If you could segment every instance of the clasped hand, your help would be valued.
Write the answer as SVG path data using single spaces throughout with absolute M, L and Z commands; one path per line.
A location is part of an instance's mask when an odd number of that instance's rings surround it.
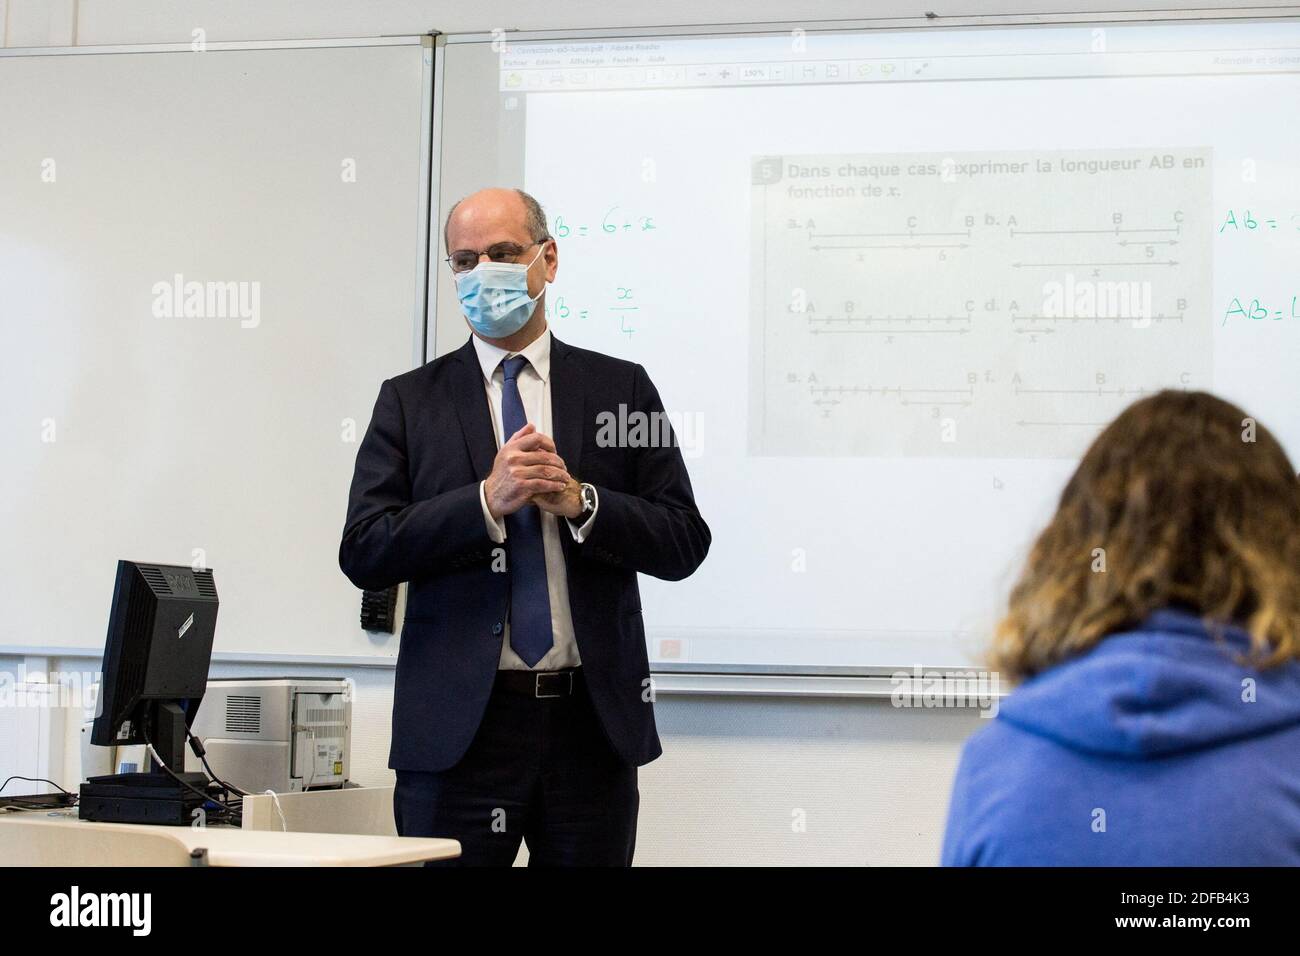
M 514 433 L 499 451 L 485 485 L 485 496 L 489 512 L 497 519 L 510 514 L 531 503 L 548 512 L 574 519 L 583 511 L 579 482 L 568 473 L 565 463 L 558 455 L 552 438 L 540 432 L 530 423 Z

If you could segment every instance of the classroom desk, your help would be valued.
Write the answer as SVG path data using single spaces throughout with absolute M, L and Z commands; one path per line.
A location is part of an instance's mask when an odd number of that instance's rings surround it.
M 365 834 L 397 837 L 393 808 L 394 786 L 383 786 L 282 793 L 274 800 L 266 794 L 259 793 L 246 795 L 242 801 L 242 825 L 244 829 L 261 830 L 283 830 L 303 832 Z
M 214 826 L 199 828 L 107 823 L 79 820 L 75 809 L 60 811 L 30 811 L 0 814 L 0 864 L 22 866 L 319 866 L 380 866 L 411 865 L 460 856 L 459 842 L 449 839 L 406 838 L 388 834 L 338 832 L 337 818 L 322 826 L 335 832 L 311 832 L 300 829 L 311 824 L 311 817 L 295 819 L 291 808 L 286 808 L 286 818 L 300 828 L 286 833 L 278 827 L 263 829 Z M 336 811 L 340 801 L 356 802 L 358 794 L 351 793 L 332 801 L 323 794 L 299 795 L 313 797 L 322 809 Z M 382 800 L 384 787 L 369 798 Z

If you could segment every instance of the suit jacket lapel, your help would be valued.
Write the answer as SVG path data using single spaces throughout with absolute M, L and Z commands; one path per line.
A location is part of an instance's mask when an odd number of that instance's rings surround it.
M 583 442 L 583 427 L 585 412 L 585 390 L 582 375 L 581 359 L 573 349 L 552 336 L 551 348 L 550 375 L 553 437 L 558 455 L 563 459 L 570 473 L 581 480 L 580 459 Z
M 497 451 L 497 441 L 494 433 L 480 365 L 471 338 L 456 354 L 458 361 L 453 363 L 453 399 L 474 469 L 479 480 L 485 479 L 491 471 Z

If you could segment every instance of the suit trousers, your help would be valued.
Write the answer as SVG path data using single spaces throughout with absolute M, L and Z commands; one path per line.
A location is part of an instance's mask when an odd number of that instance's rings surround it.
M 583 681 L 578 680 L 571 696 L 548 698 L 521 696 L 494 686 L 481 723 L 464 757 L 450 769 L 437 772 L 398 770 L 393 804 L 397 831 L 402 836 L 455 838 L 462 844 L 461 858 L 428 865 L 512 866 L 522 841 L 528 845 L 530 866 L 629 866 L 633 858 L 639 802 L 636 766 L 624 763 L 609 744 Z

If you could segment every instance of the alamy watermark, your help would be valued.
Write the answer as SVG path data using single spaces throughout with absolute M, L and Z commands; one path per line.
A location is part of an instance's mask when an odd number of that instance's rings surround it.
M 958 671 L 927 669 L 917 665 L 910 671 L 896 671 L 890 676 L 892 706 L 899 708 L 979 708 L 981 718 L 992 718 L 997 716 L 1001 694 L 999 674 L 995 671 L 969 670 Z
M 56 893 L 50 897 L 50 926 L 58 928 L 93 927 L 114 927 L 129 928 L 136 937 L 150 935 L 152 894 L 148 892 L 84 892 L 74 883 L 66 893 Z
M 150 288 L 153 295 L 152 313 L 155 318 L 239 318 L 242 329 L 255 328 L 260 325 L 260 281 L 186 281 L 183 275 L 177 272 L 170 281 L 158 281 Z
M 0 709 L 21 708 L 94 708 L 98 701 L 98 685 L 101 676 L 98 671 L 61 671 L 39 672 L 28 671 L 23 677 L 8 671 L 0 671 Z
M 702 440 L 702 416 L 697 413 L 658 411 L 649 413 L 637 410 L 629 410 L 627 404 L 619 404 L 617 411 L 602 411 L 596 417 L 597 432 L 596 441 L 598 448 L 680 447 L 684 457 L 691 458 L 700 455 Z
M 1134 328 L 1146 328 L 1152 324 L 1152 294 L 1151 283 L 1146 281 L 1107 281 L 1077 280 L 1072 273 L 1067 273 L 1063 282 L 1054 280 L 1045 283 L 1043 287 L 1042 315 L 1047 318 L 1063 318 L 1131 320 Z

